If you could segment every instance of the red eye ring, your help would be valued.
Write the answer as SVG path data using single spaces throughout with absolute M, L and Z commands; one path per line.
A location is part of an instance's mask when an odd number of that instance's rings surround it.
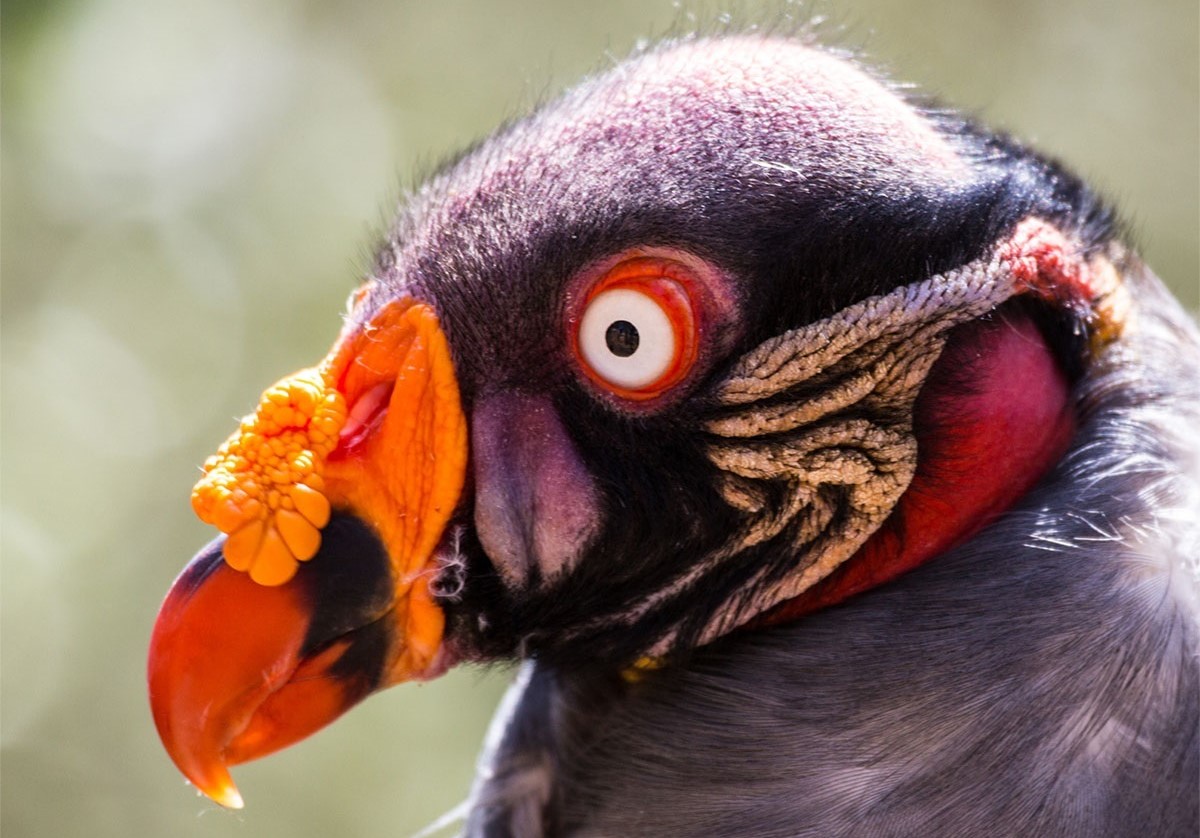
M 686 266 L 677 261 L 658 257 L 633 257 L 615 265 L 590 287 L 577 317 L 572 318 L 573 351 L 581 370 L 596 386 L 626 401 L 643 402 L 657 398 L 688 377 L 699 355 L 697 318 L 693 301 L 695 278 Z

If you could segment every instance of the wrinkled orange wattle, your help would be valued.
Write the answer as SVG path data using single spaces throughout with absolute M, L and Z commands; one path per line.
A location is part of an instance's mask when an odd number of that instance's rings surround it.
M 265 586 L 281 585 L 293 578 L 299 563 L 315 556 L 332 507 L 348 508 L 374 527 L 388 551 L 397 583 L 397 618 L 403 622 L 407 661 L 396 661 L 396 669 L 422 670 L 436 651 L 445 623 L 429 595 L 423 571 L 461 494 L 467 455 L 467 432 L 448 345 L 431 307 L 406 298 L 387 305 L 368 324 L 345 335 L 321 364 L 288 376 L 265 391 L 256 409 L 204 465 L 205 474 L 192 491 L 192 506 L 199 517 L 228 535 L 224 548 L 225 562 Z
M 365 327 L 345 339 L 332 354 L 336 388 L 345 396 L 350 411 L 338 445 L 325 462 L 326 495 L 334 506 L 348 508 L 374 528 L 389 554 L 397 589 L 394 610 L 404 638 L 404 653 L 392 663 L 388 684 L 407 680 L 426 671 L 439 647 L 444 629 L 444 614 L 429 594 L 432 556 L 462 493 L 468 457 L 468 430 L 447 340 L 431 307 L 405 299 L 390 303 Z

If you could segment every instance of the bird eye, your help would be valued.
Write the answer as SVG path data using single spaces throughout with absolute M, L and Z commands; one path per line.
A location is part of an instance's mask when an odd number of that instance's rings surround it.
M 697 349 L 695 318 L 687 288 L 672 273 L 666 260 L 643 258 L 626 261 L 607 273 L 591 290 L 580 317 L 575 338 L 577 355 L 585 372 L 593 381 L 622 398 L 633 400 L 652 399 L 683 379 L 695 361 Z

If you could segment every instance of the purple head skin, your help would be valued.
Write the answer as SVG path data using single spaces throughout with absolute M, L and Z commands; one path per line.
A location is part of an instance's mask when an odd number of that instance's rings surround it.
M 1018 221 L 1034 212 L 1053 221 L 1072 206 L 1074 181 L 1058 180 L 1065 196 L 1007 184 L 1041 184 L 1041 162 L 989 146 L 973 128 L 948 116 L 920 110 L 846 58 L 793 40 L 749 35 L 687 42 L 645 53 L 579 86 L 451 162 L 407 201 L 380 252 L 371 281 L 349 317 L 363 323 L 389 301 L 407 294 L 432 304 L 446 330 L 471 431 L 470 480 L 474 489 L 453 523 L 456 539 L 447 617 L 464 656 L 490 659 L 522 649 L 571 658 L 621 660 L 646 649 L 640 632 L 615 630 L 649 594 L 672 600 L 690 563 L 720 550 L 740 520 L 716 488 L 720 480 L 701 443 L 717 380 L 737 357 L 780 333 L 827 318 L 846 306 L 977 259 Z M 689 266 L 697 277 L 700 347 L 693 371 L 667 398 L 635 404 L 608 397 L 580 374 L 570 326 L 597 272 L 629 253 L 665 254 Z M 791 560 L 779 552 L 725 563 L 703 604 L 666 612 L 638 611 L 646 632 L 667 632 L 679 620 L 685 644 L 730 595 L 753 596 L 745 587 L 755 563 Z

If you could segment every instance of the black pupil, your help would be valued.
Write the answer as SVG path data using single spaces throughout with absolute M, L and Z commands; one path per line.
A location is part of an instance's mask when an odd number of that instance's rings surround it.
M 623 320 L 618 320 L 608 326 L 605 336 L 607 346 L 612 353 L 619 357 L 629 357 L 636 351 L 639 345 L 639 334 L 636 327 L 630 322 Z

